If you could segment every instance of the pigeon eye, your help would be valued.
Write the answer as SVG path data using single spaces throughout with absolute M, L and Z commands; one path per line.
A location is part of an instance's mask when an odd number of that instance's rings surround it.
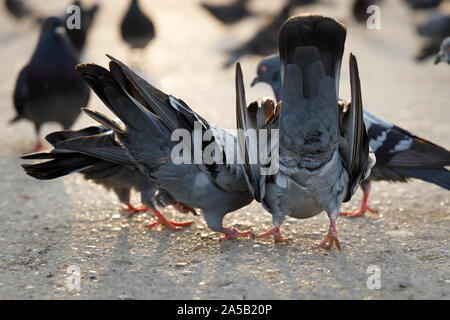
M 261 66 L 260 71 L 261 73 L 265 73 L 268 69 L 266 65 L 262 65 L 264 66 Z

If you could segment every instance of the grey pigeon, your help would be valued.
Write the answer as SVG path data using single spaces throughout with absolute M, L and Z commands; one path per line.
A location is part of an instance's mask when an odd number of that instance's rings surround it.
M 442 42 L 439 53 L 435 60 L 435 64 L 437 64 L 441 62 L 447 62 L 447 64 L 450 64 L 450 37 L 446 37 Z
M 82 5 L 81 1 L 78 0 L 73 3 L 73 5 L 80 7 L 81 11 L 81 18 L 80 16 L 81 28 L 79 29 L 70 29 L 66 23 L 66 29 L 67 35 L 76 51 L 81 54 L 84 49 L 88 36 L 90 30 L 92 26 L 99 9 L 99 5 L 95 4 L 88 8 Z M 67 19 L 67 15 L 65 18 Z
M 429 182 L 450 190 L 450 172 L 444 167 L 450 165 L 450 152 L 397 126 L 383 120 L 364 109 L 364 122 L 368 132 L 369 144 L 377 159 L 376 164 L 372 169 L 369 178 L 361 184 L 364 194 L 360 209 L 350 213 L 341 212 L 341 215 L 360 216 L 368 210 L 374 212 L 368 205 L 368 199 L 371 186 L 370 181 L 376 181 L 380 180 L 396 182 L 407 182 L 410 178 L 414 178 Z M 280 60 L 277 55 L 261 60 L 257 69 L 257 75 L 253 81 L 252 86 L 260 82 L 270 84 L 278 103 L 281 101 L 281 79 Z M 347 103 L 341 99 L 340 104 L 344 109 Z
M 63 32 L 64 28 L 60 18 L 51 17 L 44 20 L 38 44 L 28 64 L 20 71 L 14 92 L 14 103 L 17 114 L 12 123 L 22 119 L 26 119 L 34 123 L 37 136 L 36 150 L 41 149 L 42 145 L 39 138 L 40 127 L 43 123 L 52 121 L 60 123 L 64 129 L 69 129 L 76 120 L 81 112 L 81 108 L 86 105 L 89 99 L 90 90 L 83 80 L 75 71 L 75 67 L 78 63 L 77 55 Z
M 86 179 L 103 186 L 107 189 L 112 189 L 119 199 L 124 209 L 132 214 L 149 210 L 149 206 L 154 208 L 155 202 L 158 206 L 165 207 L 172 204 L 180 213 L 191 213 L 196 214 L 195 210 L 173 200 L 170 195 L 159 192 L 156 196 L 152 193 L 155 189 L 153 183 L 144 175 L 140 171 L 128 157 L 126 153 L 115 140 L 115 134 L 104 126 L 93 126 L 77 131 L 64 131 L 51 133 L 46 138 L 55 147 L 49 152 L 36 153 L 24 156 L 21 159 L 34 160 L 46 160 L 38 163 L 22 165 L 27 174 L 37 179 L 48 180 L 57 178 L 74 173 L 80 173 Z M 168 220 L 160 213 L 156 211 L 154 213 L 158 221 L 149 225 L 150 228 L 158 224 L 162 224 L 174 230 L 190 225 L 190 222 L 179 223 Z M 130 202 L 130 193 L 132 188 L 141 193 L 141 201 L 148 206 L 133 206 Z
M 279 141 L 278 172 L 261 171 L 264 161 L 258 161 L 259 165 L 251 164 L 247 160 L 252 158 L 249 148 L 253 142 L 245 138 L 242 130 L 237 131 L 242 158 L 246 160 L 244 166 L 249 187 L 254 196 L 273 217 L 274 227 L 260 237 L 274 235 L 276 241 L 287 241 L 281 236 L 280 227 L 286 215 L 301 219 L 312 217 L 323 211 L 327 213 L 330 220 L 329 231 L 319 246 L 330 248 L 335 244 L 340 249 L 336 224 L 342 203 L 350 200 L 360 183 L 367 178 L 374 163 L 374 158 L 370 157 L 368 139 L 363 120 L 361 90 L 356 60 L 354 56 L 350 55 L 350 72 L 352 101 L 347 110 L 340 109 L 338 103 L 340 67 L 343 53 L 346 34 L 346 28 L 334 19 L 318 15 L 302 15 L 291 18 L 284 23 L 279 33 L 279 47 L 282 68 L 282 93 L 283 99 L 279 116 L 275 121 L 264 122 L 267 103 L 263 103 L 260 109 L 251 104 L 247 109 L 241 69 L 238 63 L 236 78 L 237 104 L 237 127 L 246 131 L 250 129 L 279 129 L 278 137 L 271 135 L 271 143 L 263 144 L 258 140 L 259 154 L 277 154 L 272 141 Z
M 248 0 L 236 0 L 230 4 L 222 5 L 213 5 L 205 2 L 201 3 L 202 7 L 209 12 L 218 20 L 225 24 L 232 24 L 236 23 L 245 18 L 251 15 L 251 13 L 247 8 Z
M 425 38 L 425 43 L 420 50 L 416 55 L 416 61 L 422 61 L 437 54 L 440 50 L 442 41 L 446 38 L 450 36 L 450 15 L 437 12 L 438 13 L 431 14 L 429 19 L 424 23 L 418 26 L 416 32 L 421 36 Z
M 268 24 L 263 27 L 248 41 L 238 47 L 233 49 L 229 53 L 228 61 L 223 66 L 227 68 L 231 66 L 242 57 L 246 55 L 257 55 L 266 56 L 275 53 L 277 49 L 277 40 L 278 32 L 283 22 L 289 18 L 292 7 L 292 3 L 287 3 L 282 9 L 280 13 Z
M 94 91 L 105 104 L 124 124 L 120 124 L 97 112 L 85 109 L 86 113 L 99 122 L 115 132 L 116 139 L 139 170 L 154 183 L 154 188 L 169 195 L 178 202 L 182 203 L 191 208 L 198 208 L 203 211 L 208 227 L 214 231 L 225 233 L 225 239 L 251 235 L 251 231 L 242 233 L 222 226 L 222 220 L 226 213 L 234 211 L 250 203 L 253 198 L 247 187 L 242 166 L 237 164 L 237 137 L 212 125 L 193 111 L 182 101 L 160 91 L 138 76 L 120 61 L 111 57 L 109 71 L 97 65 L 81 65 L 76 68 Z M 177 162 L 178 156 L 172 156 L 172 152 L 179 143 L 172 141 L 172 134 L 175 130 L 189 134 L 188 146 L 194 140 L 194 148 L 191 149 L 195 159 L 195 145 L 196 137 L 204 133 L 211 133 L 211 142 L 197 145 L 203 155 L 207 151 L 215 156 L 209 161 L 198 161 L 194 163 L 184 161 Z M 192 156 L 191 152 L 186 151 L 186 155 Z
M 133 49 L 143 49 L 154 39 L 155 35 L 155 28 L 153 23 L 149 17 L 143 12 L 139 4 L 138 0 L 131 0 L 127 11 L 121 23 L 120 29 L 123 40 Z

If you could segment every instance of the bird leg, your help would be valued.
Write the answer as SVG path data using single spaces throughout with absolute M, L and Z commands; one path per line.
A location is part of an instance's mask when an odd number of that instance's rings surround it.
M 148 210 L 148 207 L 144 205 L 134 206 L 129 203 L 122 203 L 122 206 L 125 211 L 129 212 L 130 216 L 132 216 L 137 213 L 142 212 L 144 212 Z
M 198 213 L 193 208 L 189 207 L 183 203 L 179 202 L 177 202 L 173 204 L 174 208 L 181 213 L 185 214 L 190 213 L 191 213 L 195 216 L 198 216 Z
M 321 248 L 324 247 L 328 249 L 332 248 L 333 244 L 336 244 L 337 250 L 341 250 L 340 242 L 339 242 L 338 238 L 338 234 L 336 226 L 337 216 L 337 214 L 338 213 L 334 212 L 330 214 L 330 225 L 329 230 L 320 244 L 318 244 L 317 248 Z
M 363 215 L 367 210 L 373 213 L 377 212 L 375 210 L 368 206 L 368 200 L 371 187 L 370 181 L 366 183 L 362 184 L 361 187 L 362 188 L 364 193 L 362 199 L 361 206 L 359 209 L 352 212 L 341 212 L 340 214 L 345 216 L 354 217 L 358 217 Z
M 268 236 L 273 235 L 274 237 L 275 242 L 284 243 L 286 243 L 290 241 L 290 239 L 286 238 L 284 238 L 281 234 L 280 227 L 278 226 L 276 226 L 266 232 L 258 236 L 258 238 L 263 238 Z
M 156 216 L 157 220 L 156 222 L 152 223 L 151 223 L 146 227 L 151 228 L 159 224 L 167 227 L 175 231 L 175 230 L 179 230 L 184 227 L 186 227 L 192 224 L 192 222 L 184 222 L 180 223 L 171 221 L 164 217 L 159 211 L 149 208 L 150 211 Z
M 33 149 L 33 152 L 38 152 L 44 149 L 44 146 L 41 141 L 40 138 L 37 138 L 36 144 L 35 145 Z
M 231 239 L 243 237 L 253 236 L 253 232 L 252 231 L 240 232 L 234 229 L 227 228 L 223 228 L 224 237 L 219 241 L 223 242 Z

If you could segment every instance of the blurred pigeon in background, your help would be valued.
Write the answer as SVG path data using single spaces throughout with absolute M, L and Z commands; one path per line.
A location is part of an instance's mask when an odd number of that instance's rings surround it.
M 446 37 L 448 38 L 444 39 L 441 45 L 440 51 L 438 55 L 435 60 L 435 64 L 437 64 L 443 61 L 448 63 L 449 65 L 450 63 L 450 37 Z
M 103 102 L 124 124 L 120 124 L 97 112 L 85 109 L 87 114 L 115 132 L 116 138 L 139 170 L 154 183 L 154 189 L 167 193 L 172 198 L 191 208 L 198 208 L 202 210 L 209 228 L 225 234 L 225 239 L 251 235 L 251 231 L 242 233 L 222 226 L 222 220 L 226 213 L 237 210 L 254 200 L 247 187 L 242 166 L 237 165 L 237 137 L 228 132 L 215 127 L 193 111 L 182 101 L 160 91 L 138 76 L 121 62 L 110 57 L 109 71 L 97 65 L 81 65 L 76 68 Z M 181 161 L 175 148 L 181 144 L 171 140 L 174 130 L 179 134 L 187 134 L 188 138 L 183 138 L 183 146 L 187 143 L 189 151 L 184 150 L 182 157 L 194 155 L 194 163 Z M 212 158 L 208 161 L 196 158 L 200 152 L 200 156 L 208 152 Z M 211 142 L 202 142 L 202 134 L 210 134 Z M 156 207 L 151 203 L 144 203 L 149 205 L 151 211 L 156 214 Z M 194 145 L 193 151 L 190 147 L 192 141 Z M 148 189 L 148 194 L 155 194 Z
M 341 215 L 360 216 L 368 210 L 374 212 L 368 205 L 368 199 L 372 180 L 382 180 L 396 182 L 407 182 L 409 178 L 414 178 L 429 182 L 450 190 L 450 172 L 444 168 L 450 165 L 450 153 L 446 150 L 399 127 L 381 119 L 364 109 L 364 122 L 368 132 L 369 144 L 376 157 L 376 162 L 368 179 L 361 184 L 364 194 L 360 209 L 350 213 L 341 212 Z M 263 82 L 270 85 L 278 102 L 281 102 L 281 79 L 280 60 L 277 55 L 261 60 L 257 69 L 257 75 L 253 81 L 252 86 L 258 83 Z M 347 103 L 341 100 L 340 105 L 345 109 Z
M 236 23 L 245 18 L 251 15 L 251 13 L 247 8 L 248 0 L 236 0 L 230 4 L 222 5 L 214 5 L 203 2 L 201 6 L 205 9 L 218 20 L 225 24 L 232 24 Z
M 423 23 L 417 27 L 417 33 L 422 37 L 426 38 L 426 42 L 416 56 L 416 61 L 422 61 L 432 56 L 435 56 L 440 50 L 442 41 L 446 38 L 450 36 L 450 15 L 445 15 L 439 12 L 431 15 L 427 22 Z
M 99 8 L 99 4 L 95 4 L 88 8 L 83 7 L 81 1 L 78 0 L 73 3 L 73 5 L 78 6 L 81 10 L 81 29 L 70 29 L 66 23 L 66 31 L 67 35 L 76 51 L 81 54 L 85 46 L 89 32 Z M 66 16 L 64 20 L 66 20 L 68 16 Z
M 78 63 L 77 55 L 64 33 L 64 28 L 61 20 L 56 17 L 51 17 L 44 20 L 37 48 L 34 52 L 29 63 L 20 71 L 14 92 L 14 103 L 17 114 L 11 123 L 22 119 L 26 119 L 34 123 L 37 136 L 36 150 L 40 150 L 42 146 L 39 136 L 41 125 L 46 122 L 59 122 L 65 130 L 71 127 L 79 115 L 82 107 L 86 105 L 89 99 L 90 91 L 88 87 L 75 71 L 75 67 Z
M 363 120 L 361 90 L 356 60 L 354 56 L 350 55 L 350 72 L 352 101 L 347 110 L 340 109 L 338 103 L 340 68 L 344 48 L 346 33 L 345 27 L 334 19 L 318 15 L 304 15 L 291 18 L 281 28 L 279 38 L 279 48 L 283 73 L 282 93 L 283 99 L 279 117 L 274 121 L 264 122 L 267 103 L 263 103 L 263 108 L 255 107 L 252 103 L 247 109 L 241 69 L 238 64 L 236 77 L 237 105 L 237 129 L 279 129 L 279 155 L 278 172 L 267 175 L 261 171 L 262 165 L 250 165 L 248 161 L 251 157 L 249 142 L 244 136 L 242 131 L 237 131 L 242 159 L 246 160 L 244 166 L 249 187 L 256 200 L 262 203 L 263 207 L 272 214 L 274 227 L 259 237 L 274 235 L 276 241 L 283 242 L 288 241 L 281 236 L 280 227 L 286 215 L 301 219 L 312 217 L 323 211 L 327 212 L 330 222 L 329 232 L 318 246 L 330 248 L 335 244 L 340 249 L 336 225 L 343 201 L 349 201 L 361 182 L 367 178 L 375 160 L 369 156 L 369 143 Z M 259 155 L 274 151 L 272 143 L 258 141 Z
M 124 209 L 132 215 L 137 212 L 148 211 L 148 206 L 133 206 L 130 202 L 130 193 L 132 188 L 141 193 L 141 199 L 144 204 L 154 200 L 154 196 L 151 192 L 155 190 L 152 182 L 143 174 L 139 170 L 128 157 L 125 151 L 115 141 L 114 133 L 109 129 L 103 126 L 93 126 L 77 131 L 64 131 L 51 133 L 45 138 L 55 147 L 49 152 L 36 153 L 24 156 L 21 159 L 34 160 L 47 160 L 39 163 L 22 165 L 27 174 L 37 179 L 48 180 L 57 178 L 74 173 L 80 173 L 86 179 L 103 186 L 108 190 L 112 189 L 119 199 Z M 195 210 L 187 207 L 180 203 L 176 203 L 170 196 L 159 193 L 156 199 L 158 205 L 164 207 L 172 204 L 179 212 L 186 213 L 190 212 L 195 214 Z M 175 231 L 179 227 L 185 227 L 191 223 L 179 223 L 168 220 L 161 213 L 156 223 L 152 223 L 149 228 L 161 223 Z
M 417 10 L 430 9 L 438 7 L 443 1 L 444 0 L 405 0 L 405 2 L 409 5 L 411 9 Z
M 254 37 L 245 43 L 229 52 L 229 60 L 223 65 L 227 68 L 231 66 L 235 63 L 242 57 L 246 55 L 259 55 L 266 56 L 275 53 L 277 50 L 278 41 L 277 36 L 283 22 L 289 18 L 292 7 L 291 3 L 287 3 L 282 9 L 281 11 L 272 21 L 257 32 Z
M 23 0 L 5 0 L 5 6 L 7 10 L 14 18 L 19 19 L 30 17 L 32 15 L 32 11 L 26 4 Z
M 143 49 L 152 41 L 155 36 L 155 31 L 154 24 L 147 15 L 143 13 L 142 9 L 140 7 L 138 0 L 131 0 L 127 11 L 122 21 L 121 26 L 121 35 L 124 41 L 133 49 Z

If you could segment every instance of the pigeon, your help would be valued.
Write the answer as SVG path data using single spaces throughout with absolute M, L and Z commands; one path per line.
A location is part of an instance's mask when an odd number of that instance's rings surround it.
M 330 248 L 335 244 L 340 251 L 341 247 L 338 237 L 336 224 L 342 203 L 350 200 L 360 183 L 368 177 L 375 160 L 369 153 L 369 143 L 363 120 L 361 89 L 357 64 L 355 56 L 350 55 L 350 73 L 352 101 L 345 110 L 339 108 L 338 99 L 340 68 L 347 28 L 335 19 L 319 15 L 300 15 L 288 19 L 283 25 L 279 34 L 279 50 L 281 58 L 282 81 L 282 100 L 278 117 L 265 121 L 267 114 L 277 114 L 276 108 L 272 113 L 274 102 L 268 104 L 265 100 L 259 107 L 252 104 L 247 107 L 242 73 L 239 63 L 236 69 L 236 89 L 238 140 L 249 189 L 257 201 L 272 214 L 274 227 L 259 237 L 274 236 L 276 242 L 288 242 L 281 234 L 280 227 L 286 215 L 300 219 L 309 218 L 325 210 L 330 220 L 329 231 L 318 247 Z M 266 136 L 275 129 L 274 133 L 270 135 L 270 142 L 257 140 L 259 159 L 255 157 L 251 146 L 256 142 L 246 138 L 244 134 L 251 129 L 259 131 L 263 128 Z M 266 155 L 270 153 L 273 157 L 269 166 L 274 170 L 266 170 L 267 164 Z
M 449 65 L 450 63 L 450 37 L 448 37 L 444 39 L 441 45 L 440 51 L 438 55 L 435 60 L 435 64 L 437 64 L 443 61 L 448 63 Z
M 439 13 L 431 15 L 428 21 L 422 24 L 417 27 L 417 33 L 422 37 L 426 38 L 426 42 L 419 51 L 416 55 L 416 61 L 422 61 L 426 59 L 439 53 L 441 46 L 442 41 L 446 38 L 450 36 L 450 15 L 446 15 Z
M 88 34 L 98 12 L 99 6 L 98 4 L 94 4 L 89 8 L 84 8 L 81 3 L 82 2 L 78 0 L 73 3 L 73 5 L 78 6 L 81 10 L 81 29 L 70 29 L 66 23 L 66 31 L 67 35 L 76 51 L 80 54 L 83 50 L 85 46 L 87 39 Z M 65 20 L 69 17 L 66 15 Z
M 430 9 L 438 7 L 443 1 L 444 0 L 405 0 L 405 1 L 409 6 L 411 9 L 415 10 L 419 10 Z
M 40 128 L 43 123 L 54 121 L 60 123 L 64 129 L 69 129 L 76 120 L 81 112 L 81 108 L 87 104 L 90 94 L 89 88 L 82 79 L 75 71 L 75 66 L 79 63 L 77 55 L 64 34 L 62 21 L 56 17 L 51 17 L 44 20 L 38 44 L 28 64 L 20 71 L 14 92 L 13 98 L 17 115 L 10 121 L 13 123 L 21 119 L 27 119 L 34 123 L 37 136 L 36 151 L 43 147 L 39 137 Z
M 108 190 L 112 189 L 119 199 L 123 208 L 131 214 L 148 210 L 148 206 L 133 206 L 130 202 L 130 193 L 132 188 L 141 193 L 141 199 L 144 204 L 153 200 L 154 194 L 150 191 L 154 190 L 154 185 L 129 159 L 126 153 L 115 140 L 115 135 L 111 130 L 103 126 L 93 126 L 77 131 L 64 131 L 51 133 L 46 138 L 53 146 L 52 151 L 31 154 L 21 157 L 27 160 L 47 160 L 39 163 L 21 165 L 27 174 L 39 180 L 50 180 L 74 173 L 80 173 L 86 179 L 103 186 Z M 157 204 L 162 207 L 173 205 L 179 212 L 196 214 L 195 210 L 175 201 L 167 193 L 159 192 L 155 198 Z M 173 230 L 190 225 L 190 221 L 181 223 L 170 221 L 158 212 L 154 212 L 158 220 L 148 226 L 153 227 L 159 223 Z
M 266 56 L 275 53 L 277 49 L 277 38 L 278 32 L 283 22 L 289 18 L 292 7 L 292 3 L 287 3 L 276 17 L 272 21 L 257 32 L 254 37 L 245 43 L 229 52 L 230 57 L 224 65 L 226 68 L 230 67 L 243 56 L 248 55 L 257 55 Z
M 201 3 L 201 6 L 213 15 L 216 19 L 220 21 L 224 24 L 232 24 L 236 23 L 245 18 L 251 15 L 251 13 L 247 8 L 248 0 L 235 0 L 233 3 L 225 5 L 214 5 L 206 3 Z
M 363 215 L 367 211 L 376 212 L 368 204 L 368 199 L 371 186 L 370 182 L 381 180 L 395 182 L 407 182 L 411 177 L 435 184 L 450 191 L 450 172 L 444 167 L 450 165 L 450 152 L 439 146 L 415 135 L 404 129 L 382 119 L 364 109 L 363 112 L 365 125 L 368 131 L 369 144 L 377 160 L 368 179 L 360 185 L 364 193 L 361 207 L 352 213 L 342 212 L 340 214 L 354 217 Z M 281 81 L 280 60 L 278 56 L 273 56 L 265 59 L 260 62 L 257 69 L 257 75 L 250 86 L 262 82 L 270 85 L 278 102 L 282 101 L 281 92 Z M 339 104 L 344 108 L 347 103 L 342 99 Z M 402 157 L 402 161 L 398 161 L 398 157 Z
M 116 139 L 139 170 L 154 183 L 154 189 L 167 193 L 172 198 L 191 208 L 198 208 L 202 210 L 208 227 L 214 231 L 224 233 L 224 240 L 244 236 L 253 235 L 251 231 L 243 232 L 223 227 L 222 220 L 226 213 L 234 211 L 249 204 L 253 199 L 246 183 L 242 165 L 239 165 L 237 157 L 237 137 L 227 131 L 216 127 L 197 114 L 183 101 L 160 91 L 141 78 L 120 61 L 110 57 L 109 70 L 91 64 L 78 66 L 77 70 L 105 104 L 124 124 L 119 123 L 98 112 L 88 109 L 84 109 L 86 113 L 101 124 L 114 131 Z M 173 141 L 174 133 L 188 135 L 182 142 Z M 176 151 L 180 144 L 189 146 L 182 152 Z M 202 142 L 208 134 L 210 143 Z M 204 159 L 201 157 L 206 153 L 212 156 Z M 148 204 L 153 211 L 152 201 Z M 195 163 L 191 162 L 193 153 Z M 147 194 L 154 194 L 149 189 Z M 191 158 L 183 160 L 186 155 Z M 194 147 L 190 148 L 193 140 Z M 199 137 L 201 142 L 196 143 Z M 184 157 L 177 156 L 182 153 Z
M 32 15 L 32 11 L 26 4 L 23 0 L 5 0 L 5 6 L 8 12 L 15 18 L 19 20 L 21 19 L 30 17 Z
M 143 49 L 152 41 L 155 36 L 155 29 L 153 23 L 148 16 L 143 13 L 139 5 L 138 0 L 131 0 L 127 11 L 122 21 L 121 26 L 121 35 L 124 41 L 133 49 Z

